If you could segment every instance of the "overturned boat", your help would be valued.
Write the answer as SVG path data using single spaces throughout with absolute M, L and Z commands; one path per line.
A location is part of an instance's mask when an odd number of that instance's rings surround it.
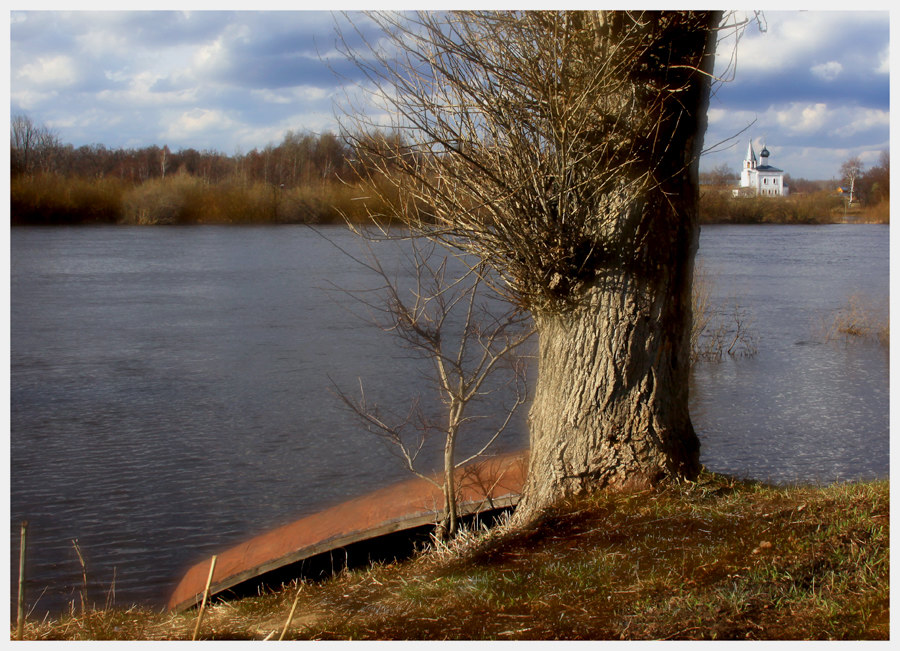
M 402 557 L 412 551 L 417 540 L 425 540 L 443 513 L 443 494 L 437 486 L 423 479 L 417 478 L 398 483 L 348 501 L 262 534 L 218 554 L 210 584 L 210 596 L 230 594 L 236 596 L 252 594 L 263 585 L 275 586 L 300 577 L 318 578 L 334 572 L 337 568 Z M 457 470 L 458 509 L 460 517 L 490 518 L 517 504 L 527 470 L 527 453 L 522 452 L 486 459 Z M 206 559 L 189 568 L 167 601 L 169 609 L 182 611 L 200 604 L 209 578 L 211 559 Z

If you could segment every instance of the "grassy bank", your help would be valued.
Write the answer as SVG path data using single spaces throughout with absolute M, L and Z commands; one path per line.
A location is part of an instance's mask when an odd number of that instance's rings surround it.
M 701 191 L 700 208 L 700 221 L 705 224 L 814 224 L 837 223 L 847 220 L 862 223 L 889 223 L 889 202 L 885 201 L 876 204 L 864 206 L 855 203 L 849 208 L 845 206 L 845 199 L 831 192 L 819 192 L 782 198 L 772 197 L 733 197 L 728 192 L 715 190 Z
M 209 182 L 198 176 L 177 173 L 135 184 L 111 177 L 90 179 L 82 177 L 47 174 L 13 177 L 10 186 L 11 223 L 20 225 L 113 223 L 151 225 L 211 223 L 218 224 L 314 223 L 319 224 L 340 223 L 346 218 L 360 223 L 371 214 L 383 216 L 393 214 L 389 203 L 397 199 L 388 180 L 383 181 L 381 199 L 359 184 L 346 183 L 334 178 L 321 178 L 291 186 L 283 186 L 231 176 L 217 182 Z M 811 224 L 840 222 L 846 219 L 866 223 L 889 223 L 889 203 L 885 202 L 863 207 L 855 204 L 847 211 L 843 199 L 831 193 L 822 192 L 785 198 L 753 197 L 736 198 L 724 191 L 707 190 L 701 193 L 700 214 L 702 223 L 773 224 Z
M 529 531 L 510 532 L 502 528 L 464 535 L 452 548 L 438 547 L 405 562 L 344 573 L 328 581 L 289 586 L 278 592 L 213 605 L 205 614 L 199 636 L 203 639 L 279 639 L 290 639 L 889 639 L 889 486 L 887 481 L 819 487 L 772 487 L 706 473 L 697 481 L 635 494 L 602 494 L 567 502 Z M 196 611 L 178 615 L 134 608 L 76 612 L 53 621 L 28 622 L 24 636 L 29 639 L 190 639 L 196 623 Z M 296 598 L 296 610 L 285 627 Z
M 11 182 L 11 223 L 15 225 L 64 225 L 110 223 L 139 225 L 214 224 L 343 223 L 344 218 L 358 222 L 367 221 L 369 214 L 383 215 L 389 210 L 360 186 L 333 180 L 321 180 L 308 184 L 285 188 L 261 182 L 244 182 L 232 178 L 216 183 L 208 183 L 196 176 L 177 174 L 152 179 L 136 185 L 113 178 L 99 179 L 43 174 L 13 178 Z

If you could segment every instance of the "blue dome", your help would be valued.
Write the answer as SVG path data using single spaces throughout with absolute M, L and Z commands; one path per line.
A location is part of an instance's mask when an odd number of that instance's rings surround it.
M 763 157 L 767 157 L 771 154 L 765 146 L 760 153 L 760 156 Z

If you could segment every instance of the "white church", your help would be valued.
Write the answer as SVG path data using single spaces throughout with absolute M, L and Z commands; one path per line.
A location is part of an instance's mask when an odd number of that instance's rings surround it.
M 761 196 L 788 196 L 789 188 L 784 183 L 784 171 L 769 165 L 768 160 L 770 153 L 764 145 L 758 160 L 751 140 L 748 145 L 747 153 L 742 166 L 739 188 L 734 190 L 734 196 L 756 195 Z

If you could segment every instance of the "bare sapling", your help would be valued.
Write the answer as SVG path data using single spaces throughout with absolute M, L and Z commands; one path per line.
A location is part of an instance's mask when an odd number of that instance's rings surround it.
M 405 287 L 388 272 L 367 241 L 367 259 L 354 258 L 374 273 L 382 286 L 375 292 L 347 292 L 368 308 L 371 321 L 385 332 L 393 334 L 415 356 L 430 361 L 429 380 L 441 399 L 443 410 L 440 420 L 425 414 L 418 395 L 412 397 L 405 417 L 390 413 L 368 398 L 361 379 L 357 398 L 335 385 L 335 391 L 350 410 L 401 459 L 407 470 L 438 487 L 443 495 L 443 514 L 435 535 L 442 539 L 454 535 L 458 526 L 458 469 L 483 456 L 507 429 L 515 413 L 526 400 L 524 359 L 515 355 L 533 332 L 529 315 L 492 295 L 486 296 L 479 290 L 485 281 L 486 267 L 480 263 L 468 267 L 463 259 L 447 255 L 436 255 L 434 242 L 423 248 L 420 241 L 409 238 L 407 263 L 411 286 Z M 484 433 L 470 454 L 458 455 L 458 443 L 468 427 L 481 417 L 471 412 L 473 404 L 488 401 L 499 410 L 498 425 Z M 442 438 L 442 472 L 436 476 L 422 469 L 424 462 L 420 457 L 428 441 L 435 436 Z M 502 368 L 505 382 L 488 382 Z M 506 402 L 497 393 L 506 390 Z

